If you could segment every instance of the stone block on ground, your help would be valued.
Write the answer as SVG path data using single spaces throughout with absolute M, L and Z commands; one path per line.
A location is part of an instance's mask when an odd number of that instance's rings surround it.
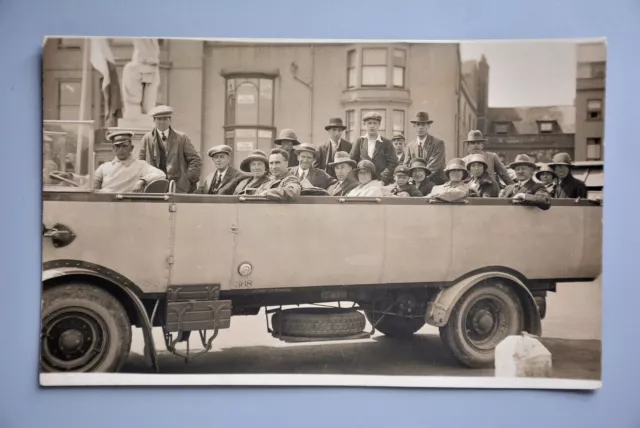
M 495 377 L 551 377 L 552 365 L 552 357 L 550 351 L 539 341 L 537 337 L 523 332 L 522 335 L 516 335 L 507 337 L 496 347 L 495 354 Z

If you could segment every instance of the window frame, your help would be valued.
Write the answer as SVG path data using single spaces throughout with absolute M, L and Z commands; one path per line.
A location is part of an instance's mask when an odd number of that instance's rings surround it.
M 366 45 L 347 49 L 346 54 L 346 86 L 347 90 L 352 90 L 373 88 L 406 89 L 407 85 L 407 72 L 409 51 L 407 47 L 403 46 L 393 46 Z M 374 84 L 365 84 L 364 81 L 365 70 L 370 67 L 385 67 L 384 83 Z M 385 60 L 384 64 L 364 64 L 364 58 L 366 50 L 376 50 L 385 51 Z M 395 85 L 395 77 L 396 69 L 402 69 L 402 85 Z M 396 58 L 395 51 L 403 52 L 403 59 Z M 353 82 L 350 78 L 350 72 L 355 69 Z M 350 55 L 353 55 L 353 61 L 350 63 Z
M 600 98 L 591 98 L 586 100 L 586 120 L 589 121 L 602 121 L 603 119 L 603 100 Z M 597 109 L 593 109 L 589 107 L 589 102 L 598 102 L 601 106 Z M 591 117 L 591 112 L 595 112 L 597 113 L 597 117 Z

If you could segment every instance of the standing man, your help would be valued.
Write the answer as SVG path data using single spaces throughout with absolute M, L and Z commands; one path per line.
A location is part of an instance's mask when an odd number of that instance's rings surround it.
M 416 131 L 417 136 L 416 140 L 408 144 L 405 150 L 404 166 L 410 166 L 412 160 L 416 158 L 421 158 L 427 160 L 427 168 L 431 171 L 430 178 L 437 186 L 443 184 L 448 180 L 444 173 L 445 163 L 445 147 L 443 141 L 429 134 L 428 130 L 433 122 L 429 117 L 428 112 L 418 112 L 414 120 L 411 121 Z
M 295 153 L 298 158 L 299 165 L 295 167 L 289 168 L 290 172 L 299 178 L 300 182 L 302 182 L 306 179 L 313 186 L 319 188 L 326 189 L 337 181 L 324 170 L 312 166 L 317 158 L 319 152 L 310 144 L 306 143 L 302 143 L 294 149 Z
M 392 142 L 395 148 L 396 155 L 399 161 L 399 166 L 404 164 L 405 155 L 406 141 L 404 134 L 401 132 L 395 132 L 392 138 Z
M 467 139 L 463 141 L 466 145 L 468 155 L 462 159 L 468 164 L 472 156 L 477 155 L 482 155 L 486 162 L 486 172 L 488 172 L 491 179 L 498 183 L 499 183 L 498 177 L 501 178 L 505 185 L 513 184 L 513 181 L 506 167 L 502 163 L 496 153 L 484 151 L 484 145 L 487 140 L 479 130 L 471 130 L 468 134 Z
M 395 153 L 395 149 L 391 141 L 381 136 L 378 131 L 382 118 L 378 113 L 370 112 L 365 115 L 362 119 L 366 129 L 366 135 L 359 138 L 353 145 L 350 156 L 358 165 L 361 160 L 367 160 L 372 162 L 375 166 L 376 173 L 385 186 L 393 182 L 393 174 L 398 164 L 398 159 Z
M 553 169 L 558 178 L 558 182 L 555 189 L 555 198 L 573 198 L 571 199 L 581 198 L 586 199 L 588 195 L 588 191 L 584 182 L 576 178 L 572 175 L 570 170 L 572 165 L 571 159 L 569 153 L 558 153 L 553 157 L 552 162 L 547 165 Z
M 288 167 L 293 167 L 298 166 L 298 160 L 292 148 L 301 144 L 297 139 L 295 132 L 291 129 L 282 129 L 279 134 L 278 139 L 274 140 L 274 144 L 282 149 L 288 153 Z
M 176 184 L 176 193 L 194 193 L 201 174 L 202 161 L 187 135 L 174 129 L 171 125 L 172 108 L 165 105 L 155 107 L 149 113 L 155 124 L 155 128 L 142 137 L 139 159 L 143 160 L 165 172 L 169 181 L 174 180 Z
M 342 151 L 349 153 L 352 148 L 352 144 L 348 141 L 342 138 L 342 132 L 348 127 L 344 126 L 341 118 L 331 118 L 328 125 L 324 128 L 329 132 L 329 140 L 323 143 L 318 149 L 318 156 L 315 167 L 324 171 L 334 178 L 337 178 L 334 169 L 329 165 L 332 161 L 336 153 Z
M 330 196 L 345 196 L 352 190 L 359 185 L 359 183 L 352 173 L 353 169 L 358 165 L 350 158 L 349 153 L 340 151 L 335 154 L 334 162 L 328 164 L 335 170 L 337 182 L 328 188 L 328 192 Z
M 245 177 L 245 175 L 231 166 L 230 165 L 232 152 L 232 148 L 227 145 L 218 145 L 208 150 L 207 154 L 212 160 L 216 167 L 216 171 L 208 175 L 198 188 L 194 193 L 199 194 L 226 195 L 232 195 L 238 180 Z
M 275 148 L 271 150 L 269 157 L 269 169 L 272 175 L 270 180 L 255 190 L 255 195 L 260 196 L 264 196 L 269 199 L 280 202 L 287 202 L 294 201 L 300 196 L 302 189 L 299 179 L 289 171 L 288 165 L 289 161 L 288 157 L 289 153 L 280 148 Z
M 508 166 L 516 171 L 518 183 L 506 186 L 499 195 L 500 198 L 511 198 L 514 203 L 520 203 L 523 205 L 536 206 L 543 210 L 548 210 L 551 205 L 551 198 L 544 185 L 536 182 L 532 178 L 537 166 L 527 154 L 521 154 L 516 156 L 515 160 Z

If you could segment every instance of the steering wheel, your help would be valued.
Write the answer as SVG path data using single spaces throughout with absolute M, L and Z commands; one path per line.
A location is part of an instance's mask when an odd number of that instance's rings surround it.
M 73 181 L 66 178 L 62 177 L 58 171 L 53 171 L 49 173 L 49 177 L 66 183 L 72 186 L 76 187 L 80 187 L 81 186 L 77 183 Z

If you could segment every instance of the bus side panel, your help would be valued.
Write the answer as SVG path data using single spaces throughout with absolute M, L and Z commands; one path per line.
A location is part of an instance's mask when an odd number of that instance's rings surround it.
M 75 240 L 67 246 L 57 248 L 53 246 L 51 239 L 43 238 L 43 263 L 52 260 L 69 259 L 98 264 L 126 277 L 145 292 L 165 292 L 168 276 L 168 265 L 167 260 L 170 254 L 170 219 L 169 204 L 165 202 L 129 202 L 125 200 L 116 202 L 80 201 L 43 201 L 43 223 L 48 229 L 58 222 L 70 228 L 76 235 Z
M 603 244 L 603 207 L 591 207 L 584 209 L 584 241 L 583 256 L 580 265 L 585 277 L 596 277 L 601 274 L 602 270 Z

